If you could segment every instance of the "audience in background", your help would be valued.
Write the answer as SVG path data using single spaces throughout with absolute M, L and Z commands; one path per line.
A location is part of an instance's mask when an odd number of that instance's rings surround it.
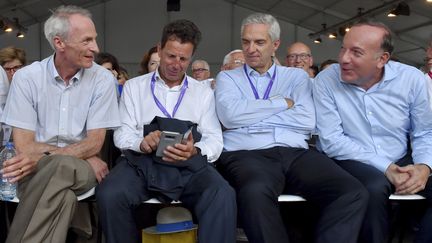
M 117 58 L 111 54 L 106 52 L 101 52 L 96 55 L 95 60 L 96 63 L 107 69 L 113 74 L 117 81 L 118 77 L 119 69 L 119 64 Z
M 237 49 L 230 52 L 224 57 L 223 62 L 221 68 L 222 72 L 224 70 L 231 70 L 241 66 L 245 63 L 245 60 L 244 55 L 242 50 L 238 49 Z
M 314 78 L 319 72 L 319 70 L 318 66 L 314 65 L 313 65 L 309 68 L 308 73 L 311 78 Z
M 9 83 L 12 81 L 12 78 L 15 72 L 19 69 L 26 65 L 26 55 L 24 50 L 23 49 L 10 46 L 11 47 L 7 47 L 0 50 L 0 64 L 3 68 L 6 71 Z
M 129 77 L 128 73 L 126 69 L 120 66 L 119 65 L 118 82 L 118 90 L 120 95 L 121 95 L 123 87 L 126 82 L 129 78 Z
M 309 77 L 313 78 L 313 72 L 309 69 L 312 67 L 313 63 L 313 56 L 312 56 L 310 48 L 305 44 L 301 42 L 296 42 L 288 46 L 287 50 L 286 59 L 286 66 L 291 67 L 295 67 L 303 69 L 304 71 L 308 73 Z
M 324 61 L 320 64 L 320 66 L 319 70 L 322 71 L 328 67 L 332 64 L 338 63 L 338 61 L 332 59 L 328 59 Z
M 289 68 L 275 64 L 272 58 L 280 43 L 280 27 L 276 19 L 269 14 L 255 13 L 243 20 L 241 27 L 242 46 L 246 61 L 244 67 L 220 72 L 217 76 L 216 105 L 218 117 L 226 129 L 223 133 L 224 143 L 224 151 L 221 155 L 217 167 L 236 190 L 240 224 L 246 233 L 249 242 L 253 243 L 272 242 L 290 242 L 281 216 L 278 204 L 278 196 L 284 193 L 301 195 L 320 210 L 313 241 L 330 243 L 339 242 L 356 242 L 367 203 L 367 193 L 360 183 L 324 155 L 308 148 L 306 141 L 315 127 L 315 110 L 313 104 L 311 86 L 307 73 L 297 68 Z
M 426 197 L 428 209 L 421 219 L 414 243 L 432 243 L 432 207 L 430 203 L 432 196 L 432 182 L 430 178 L 432 165 L 432 113 L 424 75 L 417 68 L 397 62 L 389 60 L 393 50 L 392 31 L 382 23 L 370 21 L 356 23 L 345 36 L 339 54 L 339 65 L 333 65 L 321 72 L 315 80 L 313 94 L 316 110 L 320 148 L 340 166 L 354 176 L 365 186 L 369 193 L 369 202 L 362 228 L 359 242 L 376 243 L 388 242 L 390 226 L 389 207 L 389 196 L 393 193 L 405 195 L 417 193 Z
M 153 46 L 155 47 L 151 47 L 145 55 L 144 55 L 142 60 L 140 64 L 141 69 L 139 72 L 140 75 L 155 71 L 158 67 L 160 62 L 160 58 L 158 53 L 157 46 Z
M 6 101 L 9 89 L 9 81 L 6 73 L 1 65 L 0 66 L 0 119 Z
M 211 74 L 210 71 L 210 67 L 207 61 L 198 59 L 193 62 L 191 66 L 192 72 L 192 77 L 199 81 L 203 81 L 209 79 Z

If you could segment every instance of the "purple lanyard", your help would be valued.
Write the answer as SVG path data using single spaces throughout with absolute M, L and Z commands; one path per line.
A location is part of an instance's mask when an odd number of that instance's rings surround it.
M 275 69 L 273 74 L 264 94 L 263 99 L 264 100 L 268 99 L 269 97 L 270 92 L 275 78 L 276 72 L 276 67 L 275 65 Z M 247 72 L 246 64 L 244 64 L 243 69 L 244 67 L 244 71 L 248 79 L 248 80 L 253 92 L 256 99 L 260 99 L 259 95 Z
M 173 112 L 171 116 L 168 111 L 165 108 L 160 102 L 157 98 L 154 91 L 155 89 L 155 84 L 156 80 L 155 75 L 156 72 L 155 72 L 152 77 L 151 82 L 151 91 L 155 102 L 158 107 L 163 113 L 166 117 L 171 118 L 173 118 L 178 109 L 186 91 L 186 89 L 188 86 L 188 82 L 187 77 L 185 78 L 184 83 L 181 88 L 181 91 L 177 102 L 173 110 Z

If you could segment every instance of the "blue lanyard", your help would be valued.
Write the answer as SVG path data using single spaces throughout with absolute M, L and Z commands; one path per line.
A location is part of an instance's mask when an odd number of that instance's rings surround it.
M 276 67 L 275 65 L 275 69 L 273 74 L 264 94 L 263 99 L 264 100 L 268 99 L 269 97 L 270 92 L 276 75 Z M 256 99 L 260 99 L 259 95 L 247 72 L 246 64 L 244 64 L 243 68 L 253 92 Z
M 156 80 L 155 75 L 156 71 L 152 76 L 151 81 L 151 91 L 155 102 L 158 107 L 166 117 L 171 118 L 173 118 L 178 109 L 183 98 L 185 93 L 188 86 L 188 81 L 186 76 L 183 84 L 181 88 L 180 94 L 176 104 L 173 110 L 172 116 L 166 109 L 160 102 L 157 98 L 154 91 L 155 89 L 155 84 Z

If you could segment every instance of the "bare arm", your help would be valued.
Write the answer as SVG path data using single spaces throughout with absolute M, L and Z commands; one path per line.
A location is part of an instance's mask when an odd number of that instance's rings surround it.
M 62 148 L 57 147 L 43 143 L 36 142 L 34 131 L 27 130 L 13 127 L 13 136 L 18 155 L 4 163 L 2 171 L 4 176 L 14 178 L 12 181 L 17 181 L 34 171 L 37 166 L 37 162 L 41 159 L 45 152 L 48 151 L 53 154 L 57 154 L 68 155 L 87 160 L 92 166 L 92 167 L 99 182 L 108 172 L 106 165 L 102 160 L 96 158 L 103 144 L 105 136 L 105 129 L 96 129 L 87 131 L 87 137 L 81 141 Z
M 87 137 L 77 143 L 71 144 L 62 148 L 56 148 L 55 150 L 49 151 L 53 154 L 70 155 L 82 159 L 87 159 L 94 156 L 98 155 L 103 145 L 105 137 L 106 131 L 103 127 L 99 129 L 87 130 Z

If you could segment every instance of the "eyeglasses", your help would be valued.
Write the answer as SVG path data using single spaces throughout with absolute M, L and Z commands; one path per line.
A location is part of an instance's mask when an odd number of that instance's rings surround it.
M 3 67 L 6 72 L 13 72 L 11 71 L 15 72 L 19 69 L 23 67 L 23 65 L 16 65 L 18 66 L 8 67 Z
M 293 54 L 287 55 L 287 59 L 291 61 L 293 61 L 297 59 L 298 58 L 299 58 L 304 61 L 308 59 L 310 56 L 311 58 L 311 55 L 306 53 L 302 53 L 300 54 Z
M 239 59 L 236 59 L 232 62 L 236 65 L 243 65 L 245 62 L 244 61 Z
M 203 68 L 199 68 L 197 69 L 193 69 L 192 72 L 201 72 L 208 71 L 208 69 Z

